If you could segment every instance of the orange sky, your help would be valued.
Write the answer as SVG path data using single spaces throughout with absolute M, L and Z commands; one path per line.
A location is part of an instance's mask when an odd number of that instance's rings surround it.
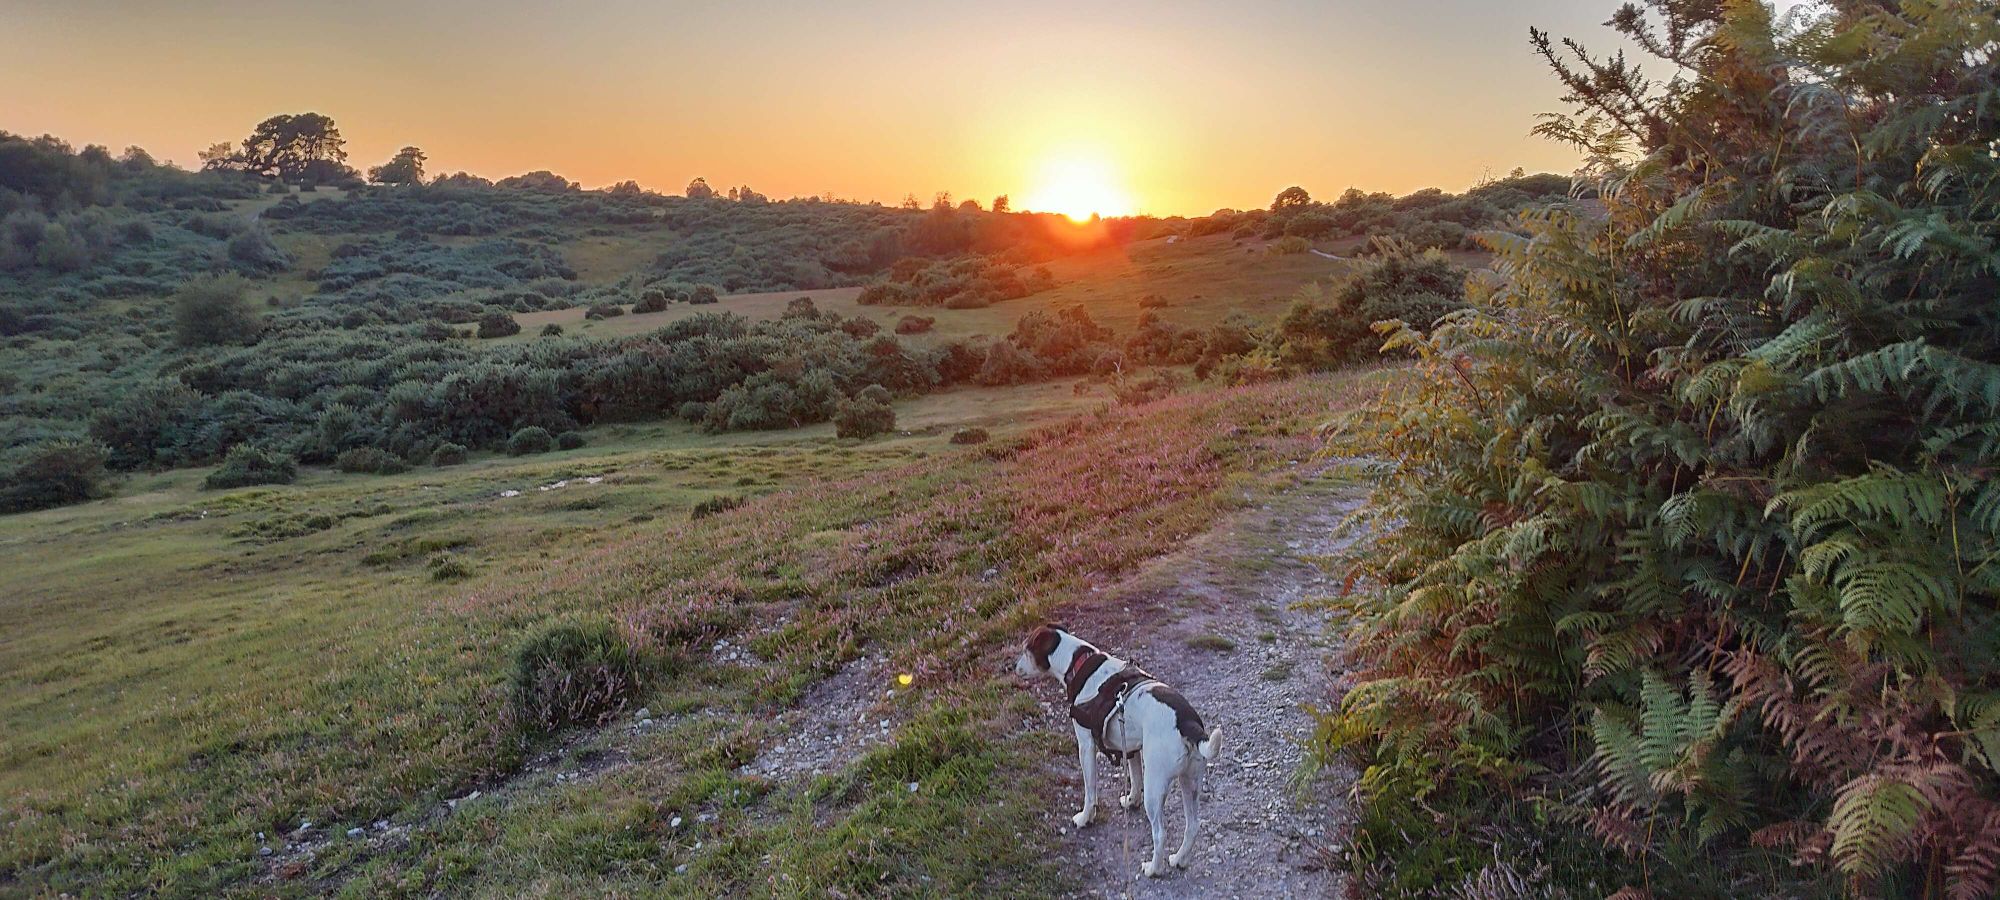
M 1218 207 L 1260 206 L 1290 183 L 1328 197 L 1349 186 L 1402 192 L 1433 185 L 1455 190 L 1515 167 L 1566 172 L 1575 161 L 1569 150 L 1526 136 L 1537 112 L 1558 108 L 1559 90 L 1525 44 L 1532 23 L 1609 48 L 1611 0 L 1454 0 L 1188 3 L 952 2 L 721 3 L 410 0 L 219 2 L 212 0 L 0 0 L 0 129 L 122 148 L 133 143 L 188 165 L 208 143 L 240 139 L 258 119 L 281 112 L 321 111 L 339 121 L 355 165 L 365 170 L 407 143 L 426 149 L 432 173 L 466 170 L 493 178 L 544 167 L 594 187 L 629 178 L 674 193 L 698 174 L 719 187 L 746 183 L 773 197 L 823 193 L 889 202 L 948 189 L 961 198 L 1012 194 L 1017 207 L 1081 202 L 1115 212 L 1200 215 Z

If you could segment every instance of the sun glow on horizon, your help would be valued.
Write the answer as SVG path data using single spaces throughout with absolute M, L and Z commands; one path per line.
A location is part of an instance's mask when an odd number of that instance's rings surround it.
M 1095 154 L 1065 154 L 1047 159 L 1040 167 L 1034 187 L 1018 204 L 1024 210 L 1059 213 L 1077 222 L 1086 221 L 1094 215 L 1106 217 L 1129 215 L 1136 211 L 1130 193 L 1123 187 L 1121 175 L 1103 156 Z

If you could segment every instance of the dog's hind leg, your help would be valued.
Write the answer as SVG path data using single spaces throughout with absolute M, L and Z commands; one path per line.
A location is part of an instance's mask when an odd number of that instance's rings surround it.
M 1153 849 L 1151 857 L 1142 867 L 1142 874 L 1147 877 L 1156 877 L 1167 871 L 1163 859 L 1165 855 L 1164 802 L 1166 792 L 1174 775 L 1175 767 L 1166 764 L 1164 760 L 1156 759 L 1143 766 L 1144 784 L 1144 803 L 1150 826 Z
M 1169 856 L 1169 863 L 1175 867 L 1186 868 L 1189 864 L 1198 828 L 1198 807 L 1202 768 L 1200 760 L 1191 758 L 1186 772 L 1180 780 L 1184 811 L 1185 827 L 1183 839 L 1177 852 Z
M 1140 755 L 1135 753 L 1126 756 L 1126 771 L 1128 778 L 1128 792 L 1119 798 L 1120 806 L 1128 811 L 1140 805 L 1142 792 L 1142 777 L 1143 765 Z
M 1091 732 L 1080 725 L 1075 725 L 1074 729 L 1077 737 L 1084 796 L 1082 810 L 1073 817 L 1073 822 L 1077 828 L 1087 827 L 1091 822 L 1097 805 L 1096 770 L 1096 753 Z

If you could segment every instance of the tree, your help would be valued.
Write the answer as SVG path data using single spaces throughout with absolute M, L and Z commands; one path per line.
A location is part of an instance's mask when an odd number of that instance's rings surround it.
M 211 144 L 211 145 L 197 154 L 205 171 L 243 171 L 249 168 L 248 162 L 238 151 L 234 145 L 224 142 Z
M 346 165 L 345 141 L 332 118 L 316 113 L 274 116 L 258 124 L 242 142 L 240 150 L 230 157 L 210 157 L 216 146 L 202 156 L 206 166 L 212 168 L 239 168 L 289 181 L 315 183 L 341 180 L 354 174 Z
M 188 347 L 252 343 L 262 331 L 261 314 L 248 298 L 249 282 L 239 275 L 229 274 L 223 276 L 199 278 L 188 282 L 176 293 L 174 301 L 174 326 L 176 341 Z
M 999 213 L 1007 213 L 1011 211 L 1010 198 L 1008 194 L 1000 194 L 995 197 L 992 202 L 990 208 L 992 212 Z
M 1306 190 L 1298 186 L 1293 186 L 1285 189 L 1276 195 L 1270 207 L 1271 211 L 1275 212 L 1287 209 L 1304 207 L 1312 204 L 1312 199 Z
M 422 184 L 426 157 L 422 150 L 414 146 L 405 146 L 392 159 L 383 165 L 371 168 L 368 173 L 368 180 L 377 184 L 392 185 L 413 185 Z
M 713 199 L 716 195 L 716 191 L 701 177 L 696 177 L 688 185 L 685 191 L 685 196 L 689 199 L 698 200 Z

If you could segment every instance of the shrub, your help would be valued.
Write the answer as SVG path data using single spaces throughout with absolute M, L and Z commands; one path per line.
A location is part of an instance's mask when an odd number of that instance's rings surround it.
M 556 436 L 556 448 L 563 450 L 573 450 L 581 448 L 588 442 L 582 433 L 575 431 L 566 431 Z
M 430 557 L 426 564 L 434 581 L 455 581 L 471 577 L 474 573 L 472 566 L 457 554 L 449 553 L 439 553 Z
M 663 311 L 668 307 L 669 299 L 665 291 L 659 288 L 648 288 L 634 305 L 631 311 L 635 314 L 653 313 Z
M 1169 304 L 1165 298 L 1157 293 L 1144 295 L 1138 302 L 1138 307 L 1142 309 L 1155 309 L 1167 307 Z
M 106 450 L 102 445 L 89 440 L 57 439 L 32 446 L 21 452 L 18 460 L 0 474 L 0 512 L 18 512 L 60 506 L 105 496 L 106 490 Z
M 540 331 L 540 335 L 546 337 L 561 336 L 564 332 L 562 326 L 556 323 L 546 323 Z
M 621 316 L 626 313 L 622 306 L 615 304 L 604 303 L 591 305 L 586 312 L 584 318 L 588 320 L 601 320 Z
M 906 335 L 925 333 L 931 331 L 935 323 L 935 318 L 926 316 L 906 315 L 899 319 L 894 329 L 897 334 Z
M 719 302 L 718 291 L 716 287 L 706 284 L 702 284 L 694 287 L 690 292 L 688 302 L 695 305 L 712 304 Z
M 641 662 L 631 646 L 608 620 L 573 621 L 548 623 L 530 634 L 516 650 L 507 683 L 515 722 L 529 734 L 547 733 L 571 725 L 599 725 L 620 713 L 643 686 Z
M 1405 391 L 1387 399 L 1354 453 L 1390 461 L 1369 511 L 1380 537 L 1351 561 L 1366 595 L 1347 599 L 1357 683 L 1321 735 L 1363 750 L 1368 781 L 1380 787 L 1474 785 L 1484 795 L 1528 796 L 1540 816 L 1585 824 L 1648 879 L 1596 884 L 1592 894 L 1691 896 L 1738 889 L 1770 896 L 1993 896 L 2000 879 L 2000 521 L 2000 319 L 1989 252 L 2000 237 L 1999 120 L 1990 115 L 1994 21 L 1988 4 L 1832 4 L 1805 29 L 1775 25 L 1768 5 L 1666 0 L 1672 38 L 1633 6 L 1612 20 L 1628 38 L 1687 67 L 1665 83 L 1647 83 L 1622 59 L 1583 66 L 1539 31 L 1534 40 L 1583 109 L 1540 127 L 1581 147 L 1607 185 L 1604 217 L 1557 209 L 1523 219 L 1527 235 L 1496 241 L 1495 276 L 1476 282 L 1473 308 L 1430 332 L 1400 328 L 1388 340 L 1419 351 Z M 1402 832 L 1357 835 L 1354 845 L 1407 846 Z
M 366 446 L 352 448 L 339 453 L 335 458 L 333 465 L 339 471 L 350 473 L 379 474 L 395 474 L 407 471 L 410 466 L 402 458 L 375 447 Z
M 463 464 L 468 458 L 468 449 L 461 444 L 450 442 L 441 443 L 432 453 L 431 460 L 432 466 L 443 467 Z
M 843 438 L 867 438 L 892 431 L 895 426 L 895 414 L 886 392 L 878 386 L 871 387 L 841 402 L 836 409 L 833 418 L 837 436 Z
M 990 439 L 989 433 L 984 429 L 975 427 L 956 429 L 949 439 L 950 443 L 956 445 L 973 445 L 985 443 Z
M 262 226 L 254 226 L 237 233 L 228 240 L 226 250 L 232 268 L 249 275 L 269 275 L 284 271 L 291 265 L 290 257 L 277 247 Z
M 554 441 L 549 429 L 539 426 L 528 426 L 518 430 L 508 440 L 505 448 L 508 455 L 517 456 L 538 454 L 547 452 L 552 448 Z
M 509 336 L 521 333 L 522 327 L 515 317 L 503 312 L 489 312 L 480 317 L 477 330 L 477 336 L 482 339 L 489 339 Z M 550 327 L 554 327 L 552 322 Z
M 290 484 L 297 478 L 297 461 L 290 455 L 246 444 L 233 446 L 220 466 L 205 478 L 204 487 L 208 489 L 224 489 L 265 484 Z
M 1310 248 L 1310 244 L 1305 238 L 1297 236 L 1286 236 L 1271 243 L 1267 249 L 1267 253 L 1274 255 L 1294 255 L 1306 253 Z
M 747 501 L 743 497 L 721 495 L 704 499 L 696 504 L 691 511 L 690 520 L 698 520 L 740 507 Z
M 264 329 L 259 309 L 248 298 L 249 282 L 235 274 L 215 277 L 198 278 L 183 285 L 174 297 L 174 331 L 176 340 L 185 347 L 253 343 Z

